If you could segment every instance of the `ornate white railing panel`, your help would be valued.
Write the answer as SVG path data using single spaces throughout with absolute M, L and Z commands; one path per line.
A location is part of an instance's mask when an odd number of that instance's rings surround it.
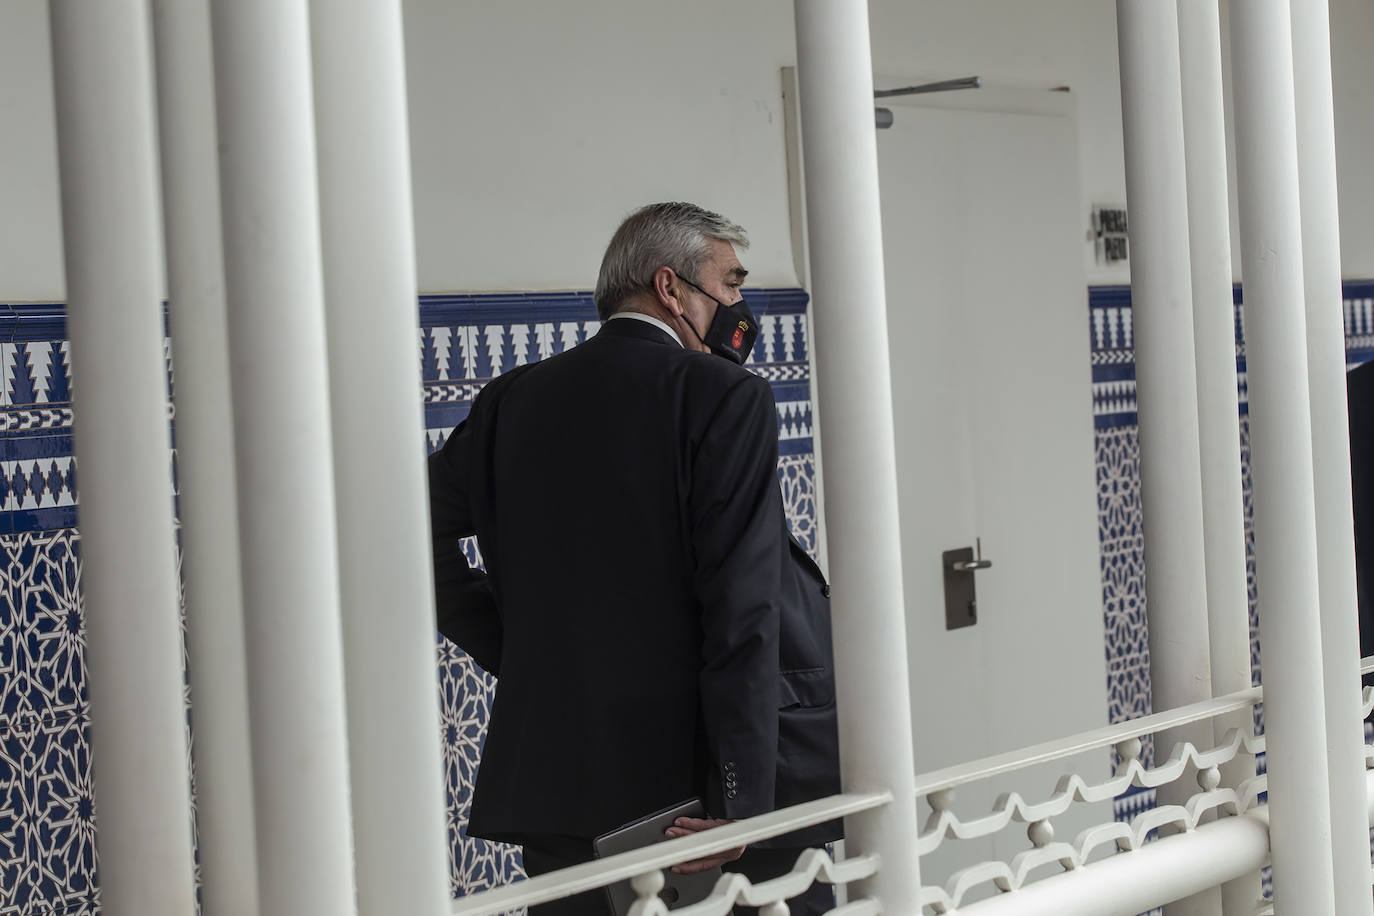
M 1153 788 L 1175 781 L 1191 766 L 1198 770 L 1200 783 L 1207 790 L 1215 789 L 1221 779 L 1217 768 L 1231 760 L 1242 750 L 1252 758 L 1265 749 L 1263 736 L 1243 736 L 1239 729 L 1231 729 L 1221 745 L 1200 753 L 1190 742 L 1175 746 L 1167 763 L 1147 770 L 1135 756 L 1140 750 L 1139 741 L 1134 739 L 1116 745 L 1123 760 L 1117 776 L 1097 784 L 1091 784 L 1078 774 L 1068 774 L 1061 778 L 1052 798 L 1037 804 L 1028 804 L 1015 792 L 1005 793 L 998 798 L 991 815 L 963 823 L 950 809 L 954 791 L 945 788 L 927 798 L 933 810 L 920 837 L 917 848 L 918 854 L 933 851 L 946 838 L 971 839 L 996 833 L 1013 821 L 1024 823 L 1044 823 L 1068 810 L 1074 802 L 1098 802 L 1115 798 L 1133 786 Z M 1252 797 L 1265 789 L 1255 787 L 1254 779 L 1241 783 L 1242 794 Z M 1230 804 L 1240 802 L 1233 790 L 1208 791 L 1209 797 L 1231 791 Z M 1216 808 L 1225 803 L 1219 799 L 1211 807 Z
M 1034 882 L 1014 891 L 956 909 L 959 916 L 1133 916 L 1169 900 L 1179 899 L 1261 868 L 1269 860 L 1268 809 L 1262 805 L 1241 816 L 1222 818 L 1187 832 L 1160 839 L 1137 851 L 1110 857 L 1045 880 Z M 943 898 L 944 912 L 956 912 L 948 898 Z
M 1032 848 L 1015 854 L 1010 861 L 988 860 L 959 868 L 939 887 L 925 887 L 921 903 L 935 914 L 962 912 L 978 903 L 965 903 L 976 889 L 989 885 L 1002 892 L 1017 891 L 1048 875 L 1036 874 L 1050 867 L 1064 873 L 1084 869 L 1095 857 L 1142 849 L 1149 834 L 1190 834 L 1217 817 L 1244 815 L 1259 807 L 1258 800 L 1267 787 L 1266 776 L 1254 776 L 1234 786 L 1221 787 L 1221 767 L 1241 755 L 1252 759 L 1265 750 L 1264 738 L 1231 728 L 1215 747 L 1200 749 L 1188 741 L 1175 746 L 1166 762 L 1147 768 L 1138 758 L 1142 736 L 1250 708 L 1262 699 L 1259 687 L 947 769 L 918 778 L 918 792 L 926 796 L 932 811 L 918 839 L 916 855 L 930 855 L 947 840 L 969 840 L 996 835 L 1014 822 L 1026 824 Z M 1114 776 L 1095 782 L 1076 772 L 1062 776 L 1048 799 L 1029 801 L 1017 792 L 1005 792 L 996 799 L 988 815 L 962 820 L 953 809 L 955 787 L 1111 746 L 1121 757 Z M 1112 821 L 1082 829 L 1071 842 L 1055 841 L 1054 822 L 1077 804 L 1102 802 L 1117 797 L 1132 787 L 1154 788 L 1174 782 L 1195 772 L 1199 789 L 1182 805 L 1165 805 L 1143 812 L 1127 824 Z
M 662 870 L 676 864 L 788 833 L 804 827 L 887 805 L 893 800 L 889 792 L 839 795 L 787 808 L 725 826 L 588 863 L 459 899 L 453 906 L 454 916 L 490 916 L 604 887 L 628 879 L 641 895 L 632 912 L 636 916 L 657 916 L 667 912 L 656 894 L 663 886 Z M 790 873 L 754 886 L 740 875 L 723 875 L 710 898 L 672 912 L 686 916 L 726 916 L 736 902 L 761 908 L 762 916 L 778 916 L 777 904 L 804 891 L 817 879 L 839 885 L 875 875 L 880 864 L 876 856 L 861 856 L 834 862 L 819 850 L 807 850 Z M 852 916 L 879 912 L 871 901 L 854 901 L 837 911 Z
M 914 860 L 934 852 L 947 840 L 972 840 L 996 835 L 1014 823 L 1023 824 L 1032 847 L 1004 860 L 983 861 L 955 870 L 944 884 L 921 887 L 921 910 L 940 916 L 1094 916 L 1135 914 L 1257 871 L 1269 860 L 1269 811 L 1259 800 L 1268 790 L 1267 776 L 1257 775 L 1230 786 L 1220 785 L 1222 766 L 1238 758 L 1255 758 L 1266 750 L 1265 738 L 1231 728 L 1216 746 L 1201 750 L 1188 741 L 1174 746 L 1166 762 L 1147 768 L 1139 758 L 1142 736 L 1251 708 L 1262 700 L 1261 688 L 1256 688 L 929 773 L 916 779 L 917 797 L 925 797 L 932 810 L 911 853 Z M 453 905 L 454 916 L 490 916 L 630 880 L 639 895 L 631 916 L 665 916 L 670 912 L 657 895 L 664 885 L 663 868 L 891 803 L 891 792 L 838 795 L 463 898 Z M 787 916 L 786 903 L 817 881 L 839 886 L 876 875 L 882 864 L 876 854 L 833 860 L 821 850 L 806 850 L 790 873 L 756 885 L 736 873 L 723 876 L 708 899 L 671 911 L 682 916 L 726 916 L 736 904 L 759 907 L 761 916 Z M 1095 782 L 1076 772 L 1063 775 L 1048 798 L 1031 802 L 1015 791 L 1001 794 L 986 815 L 962 820 L 953 809 L 955 788 L 1110 747 L 1121 757 L 1113 776 Z M 1153 788 L 1173 782 L 1195 773 L 1198 788 L 1183 805 L 1162 805 L 1143 812 L 1127 823 L 1106 821 L 1079 831 L 1072 841 L 1055 840 L 1054 822 L 1077 804 L 1093 804 L 1113 799 L 1131 787 Z M 883 911 L 881 901 L 860 898 L 835 908 L 828 916 L 876 916 Z M 1368 820 L 1374 825 L 1374 745 L 1366 746 Z M 1374 686 L 1362 692 L 1362 715 L 1374 713 Z M 1255 916 L 1274 913 L 1272 901 L 1255 900 Z M 1362 660 L 1362 673 L 1374 673 L 1374 656 Z M 980 888 L 995 895 L 970 902 Z
M 861 857 L 834 863 L 824 851 L 809 848 L 801 853 L 793 870 L 787 874 L 756 885 L 740 874 L 726 874 L 719 880 L 711 895 L 705 900 L 673 910 L 679 916 L 728 916 L 736 904 L 765 908 L 766 915 L 770 906 L 784 906 L 780 916 L 786 916 L 786 905 L 783 901 L 804 893 L 817 879 L 832 885 L 840 885 L 876 874 L 879 863 L 876 856 Z M 631 908 L 629 916 L 665 916 L 671 911 L 658 895 L 666 883 L 663 871 L 651 871 L 638 876 L 631 881 L 640 898 Z M 871 906 L 877 913 L 876 901 L 856 901 L 855 906 Z

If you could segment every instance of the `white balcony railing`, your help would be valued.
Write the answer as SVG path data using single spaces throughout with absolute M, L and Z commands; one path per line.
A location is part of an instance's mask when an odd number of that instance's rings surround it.
M 1222 768 L 1240 755 L 1252 760 L 1264 751 L 1264 738 L 1232 728 L 1215 747 L 1201 749 L 1186 741 L 1174 746 L 1166 762 L 1147 768 L 1139 758 L 1142 736 L 1251 707 L 1261 699 L 1260 689 L 1256 688 L 947 770 L 919 781 L 933 812 L 921 836 L 918 854 L 930 854 L 947 839 L 965 840 L 994 835 L 1016 822 L 1024 824 L 1033 848 L 1015 855 L 1010 862 L 988 860 L 957 870 L 942 887 L 925 887 L 922 900 L 934 913 L 1007 911 L 1002 898 L 960 907 L 971 892 L 989 882 L 1002 892 L 1021 890 L 1033 881 L 1033 872 L 1055 866 L 1062 874 L 1081 870 L 1105 855 L 1142 849 L 1153 834 L 1187 835 L 1217 818 L 1249 814 L 1259 807 L 1268 782 L 1264 775 L 1253 775 L 1234 786 L 1221 786 Z M 999 796 L 990 814 L 964 822 L 952 810 L 952 788 L 1043 761 L 1114 746 L 1120 758 L 1114 776 L 1097 781 L 1076 772 L 1062 776 L 1050 798 L 1029 802 L 1013 791 Z M 1083 830 L 1070 842 L 1055 842 L 1053 820 L 1066 814 L 1075 804 L 1110 801 L 1133 788 L 1155 789 L 1179 780 L 1196 773 L 1197 788 L 1183 805 L 1160 805 L 1140 813 L 1130 821 L 1099 823 Z M 1113 872 L 1149 870 L 1132 913 L 1195 893 L 1261 867 L 1264 857 L 1240 857 L 1227 867 L 1197 869 L 1197 859 L 1186 860 L 1192 867 L 1168 875 L 1165 858 L 1156 853 L 1149 861 L 1114 862 Z M 1064 896 L 1092 905 L 1089 912 L 1105 912 L 1097 881 L 1078 882 L 1079 894 L 1066 887 Z M 1109 899 L 1121 906 L 1125 895 L 1118 879 Z M 1071 900 L 1059 899 L 1056 906 L 1068 906 Z M 1253 761 L 1247 771 L 1255 774 Z
M 1229 695 L 935 771 L 916 778 L 917 798 L 926 798 L 931 810 L 909 859 L 913 864 L 948 842 L 979 840 L 1023 824 L 1032 847 L 1006 860 L 990 859 L 959 868 L 943 883 L 921 887 L 922 912 L 942 916 L 1010 916 L 1139 913 L 1259 871 L 1269 862 L 1268 779 L 1254 765 L 1265 750 L 1265 737 L 1231 727 L 1214 747 L 1199 748 L 1186 741 L 1175 745 L 1165 761 L 1149 767 L 1140 759 L 1142 738 L 1193 723 L 1216 720 L 1262 702 L 1261 686 Z M 657 893 L 665 885 L 661 870 L 678 863 L 894 803 L 890 792 L 834 796 L 466 897 L 453 904 L 454 916 L 489 916 L 630 880 L 639 895 L 631 916 L 659 916 L 668 912 Z M 687 916 L 724 916 L 736 904 L 760 907 L 766 916 L 785 915 L 785 902 L 818 881 L 839 887 L 875 875 L 881 867 L 903 867 L 870 854 L 832 860 L 823 850 L 806 850 L 790 873 L 754 886 L 742 875 L 723 875 L 709 899 L 672 911 Z M 1111 777 L 1097 780 L 1076 771 L 1063 775 L 1048 798 L 1028 799 L 1014 791 L 1001 793 L 988 813 L 964 818 L 955 811 L 954 790 L 990 779 L 1014 780 L 1030 768 L 1109 748 L 1120 758 Z M 1182 805 L 1161 805 L 1142 812 L 1128 822 L 1106 821 L 1081 830 L 1071 841 L 1055 841 L 1054 823 L 1077 805 L 1093 805 L 1114 799 L 1133 788 L 1153 789 L 1193 776 L 1197 787 Z M 883 913 L 882 901 L 861 896 L 833 909 L 832 914 Z M 1240 759 L 1252 775 L 1229 786 L 1221 784 L 1225 767 Z M 1374 771 L 1369 771 L 1364 804 L 1374 824 Z M 1374 688 L 1363 689 L 1362 715 L 1374 713 Z M 1272 913 L 1272 902 L 1256 898 L 1254 914 Z M 968 902 L 988 885 L 995 895 Z M 1374 746 L 1367 746 L 1365 763 L 1374 768 Z M 1374 672 L 1373 656 L 1362 661 L 1363 673 Z
M 893 796 L 883 792 L 867 794 L 842 794 L 780 810 L 689 836 L 679 838 L 465 897 L 453 904 L 454 916 L 489 916 L 630 880 L 639 894 L 632 916 L 659 916 L 669 911 L 657 895 L 664 885 L 663 868 L 889 804 Z M 803 893 L 816 880 L 839 886 L 876 874 L 880 864 L 875 854 L 834 861 L 822 850 L 806 850 L 791 873 L 754 886 L 740 874 L 724 874 L 709 898 L 674 911 L 685 916 L 724 916 L 736 903 L 763 908 Z M 856 900 L 839 909 L 847 916 L 882 911 L 876 901 Z

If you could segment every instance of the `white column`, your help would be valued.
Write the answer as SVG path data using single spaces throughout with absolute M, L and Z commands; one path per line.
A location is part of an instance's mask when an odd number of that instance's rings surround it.
M 914 848 L 917 836 L 915 779 L 909 699 L 890 380 L 867 5 L 861 0 L 795 2 L 798 66 L 820 404 L 824 417 L 826 519 L 831 576 L 834 586 L 834 628 L 843 784 L 846 791 L 890 789 L 896 801 L 882 809 L 846 820 L 846 851 L 850 854 L 879 853 L 884 859 L 879 874 L 852 890 L 851 898 L 874 895 L 888 913 L 917 913 L 920 878 Z
M 206 916 L 257 916 L 258 891 L 242 599 L 222 249 L 208 0 L 153 0 L 170 321 L 177 367 L 175 399 L 190 680 L 195 734 L 192 748 L 197 778 L 196 812 L 202 909 Z
M 1177 0 L 1179 25 L 1188 198 L 1188 226 L 1201 457 L 1208 614 L 1213 690 L 1219 696 L 1251 687 L 1250 648 L 1236 362 L 1236 350 L 1224 124 L 1219 12 L 1217 3 Z
M 1187 196 L 1177 13 L 1174 0 L 1117 0 L 1117 15 L 1129 216 L 1132 304 L 1134 326 L 1152 707 L 1161 711 L 1211 698 L 1211 687 L 1197 382 L 1194 349 Z M 1201 722 L 1155 735 L 1156 760 L 1166 759 L 1176 741 L 1189 741 L 1201 749 L 1212 745 L 1211 723 Z M 1170 915 L 1216 912 L 1220 893 L 1209 892 L 1169 906 Z M 1197 788 L 1186 776 L 1159 789 L 1159 804 L 1182 805 Z
M 1369 828 L 1358 802 L 1365 786 L 1359 666 L 1359 645 L 1345 369 L 1345 357 L 1328 0 L 1291 0 L 1291 16 L 1308 364 L 1316 509 L 1318 570 L 1321 601 L 1322 669 L 1324 673 L 1332 836 L 1337 912 L 1354 916 L 1374 914 L 1374 896 L 1370 893 Z
M 1321 915 L 1335 913 L 1320 621 L 1311 424 L 1310 420 L 1290 13 L 1288 0 L 1247 0 L 1230 7 L 1235 131 L 1247 345 L 1255 535 L 1275 899 L 1277 911 Z
M 451 910 L 436 673 L 436 638 L 419 365 L 415 345 L 418 322 L 400 0 L 312 0 L 313 53 L 339 541 L 352 793 L 360 913 L 437 915 Z M 385 469 L 386 487 L 377 486 L 378 469 Z
M 338 916 L 355 911 L 331 435 L 330 431 L 307 0 L 212 0 L 222 197 L 245 610 L 261 908 L 267 916 Z
M 1250 642 L 1236 364 L 1235 315 L 1233 297 L 1219 11 L 1217 2 L 1177 0 L 1188 199 L 1188 218 L 1201 459 L 1208 630 L 1213 693 L 1222 696 L 1251 686 Z M 1261 894 L 1258 871 L 1223 886 L 1223 905 L 1226 913 L 1249 916 Z M 1250 709 L 1213 720 L 1214 739 L 1223 740 L 1227 731 L 1237 727 L 1247 734 L 1254 728 Z M 1254 761 L 1240 754 L 1223 769 L 1223 782 L 1230 787 L 1255 774 Z
M 141 0 L 54 0 L 50 6 L 75 421 L 74 436 L 80 471 L 79 522 L 91 717 L 91 754 L 99 830 L 98 846 L 103 910 L 110 916 L 183 916 L 194 911 L 191 815 L 173 522 L 161 289 L 155 134 L 147 5 Z

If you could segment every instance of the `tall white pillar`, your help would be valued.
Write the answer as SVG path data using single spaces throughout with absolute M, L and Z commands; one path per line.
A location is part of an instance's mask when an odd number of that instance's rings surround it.
M 1251 686 L 1249 614 L 1240 451 L 1235 335 L 1219 11 L 1218 3 L 1177 0 L 1188 200 L 1188 224 L 1201 460 L 1209 649 L 1213 693 L 1222 696 Z M 1249 916 L 1261 894 L 1258 871 L 1222 887 L 1224 913 Z M 1213 720 L 1214 739 L 1221 741 L 1230 729 L 1253 730 L 1252 713 L 1247 709 Z M 1253 759 L 1240 754 L 1222 769 L 1223 784 L 1233 787 L 1256 773 Z
M 258 890 L 238 525 L 214 109 L 214 94 L 208 0 L 153 0 L 170 324 L 178 367 L 175 399 L 190 680 L 195 732 L 193 751 L 197 780 L 196 812 L 202 911 L 208 916 L 257 916 Z
M 1219 15 L 1217 3 L 1176 0 L 1179 24 L 1188 200 L 1188 231 L 1199 417 L 1208 616 L 1213 690 L 1219 696 L 1251 687 L 1250 648 L 1236 362 L 1235 314 L 1233 297 Z
M 884 861 L 878 875 L 851 890 L 851 897 L 875 896 L 888 913 L 917 913 L 920 878 L 914 849 L 918 833 L 905 631 L 891 391 L 867 5 L 861 0 L 798 0 L 795 4 L 799 82 L 819 399 L 824 417 L 826 516 L 831 577 L 834 585 L 834 628 L 843 784 L 846 791 L 891 790 L 896 801 L 884 808 L 846 820 L 846 853 L 879 853 Z
M 74 438 L 80 469 L 79 523 L 91 717 L 92 765 L 99 829 L 98 846 L 103 910 L 111 916 L 184 916 L 195 911 L 188 768 L 174 539 L 161 292 L 155 132 L 147 6 L 143 0 L 54 0 L 50 6 L 70 339 L 74 388 Z
M 307 0 L 212 0 L 212 8 L 236 459 L 238 480 L 261 910 L 267 916 L 338 916 L 355 912 L 331 434 L 328 392 Z
M 1331 816 L 1326 737 L 1311 426 L 1309 396 L 1290 11 L 1287 0 L 1248 0 L 1231 6 L 1232 71 L 1250 410 L 1255 542 L 1265 714 L 1273 870 L 1276 911 L 1318 915 L 1334 913 Z
M 1189 226 L 1180 69 L 1179 23 L 1174 0 L 1117 0 L 1117 16 L 1129 215 L 1132 303 L 1134 329 L 1152 705 L 1159 712 L 1212 697 L 1209 645 L 1203 503 L 1189 243 Z M 1201 749 L 1212 745 L 1211 723 L 1202 722 L 1156 734 L 1156 758 L 1166 757 L 1176 742 L 1189 741 Z M 1215 912 L 1221 903 L 1215 890 L 1169 906 L 1170 915 Z M 1185 777 L 1158 790 L 1159 804 L 1182 805 L 1197 788 Z
M 1291 0 L 1291 18 L 1307 342 L 1316 509 L 1318 570 L 1321 601 L 1322 669 L 1324 673 L 1332 835 L 1337 911 L 1354 916 L 1374 914 L 1374 897 L 1370 891 L 1369 833 L 1365 813 L 1358 804 L 1365 786 L 1359 662 L 1359 644 L 1345 368 L 1345 357 L 1328 0 Z
M 350 761 L 360 913 L 437 915 L 451 910 L 436 673 L 436 636 L 419 367 L 415 349 L 417 309 L 401 10 L 399 0 L 311 0 L 326 305 L 341 574 Z M 377 470 L 385 468 L 387 486 L 376 487 Z

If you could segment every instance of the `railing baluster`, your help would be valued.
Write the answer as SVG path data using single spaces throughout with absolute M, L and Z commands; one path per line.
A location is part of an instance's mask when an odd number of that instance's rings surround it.
M 1219 3 L 1177 0 L 1188 197 L 1188 220 L 1201 453 L 1209 644 L 1213 692 L 1220 694 L 1241 690 L 1252 684 L 1236 358 L 1236 335 L 1233 293 Z M 1248 913 L 1261 890 L 1257 873 L 1222 887 L 1223 912 L 1238 916 Z M 1214 736 L 1219 739 L 1231 728 L 1253 729 L 1251 713 L 1245 710 L 1214 721 Z M 1222 773 L 1225 783 L 1233 787 L 1253 775 L 1254 761 L 1239 757 Z
M 1275 898 L 1280 909 L 1317 916 L 1334 913 L 1330 788 L 1322 653 L 1312 435 L 1307 360 L 1291 21 L 1288 0 L 1247 0 L 1230 6 L 1232 65 L 1251 435 L 1255 543 L 1270 797 Z
M 261 906 L 264 916 L 347 916 L 355 910 L 333 477 L 329 414 L 307 0 L 211 0 L 237 463 Z
M 172 488 L 160 290 L 155 127 L 147 5 L 143 0 L 54 0 L 50 7 L 75 422 L 73 431 L 80 473 L 79 523 L 91 724 L 91 760 L 100 830 L 98 849 L 104 911 L 111 916 L 183 916 L 194 911 L 189 778 L 171 496 Z
M 190 686 L 194 705 L 197 839 L 202 881 L 201 903 L 208 916 L 257 916 L 259 908 L 237 498 L 224 277 L 212 58 L 208 0 L 155 0 L 154 14 L 170 325 L 177 368 L 175 395 Z
M 434 598 L 424 457 L 420 370 L 413 351 L 418 320 L 400 0 L 311 0 L 312 41 L 333 436 L 348 720 L 348 749 L 360 913 L 432 916 L 447 909 L 450 901 L 437 691 Z M 376 486 L 377 470 L 386 468 L 387 486 Z
M 1140 466 L 1150 659 L 1151 702 L 1154 710 L 1165 710 L 1212 696 L 1208 617 L 1198 611 L 1208 604 L 1197 376 L 1190 262 L 1178 13 L 1174 0 L 1117 0 L 1127 196 L 1130 213 L 1131 276 L 1140 432 Z M 1219 894 L 1208 891 L 1202 899 L 1183 901 L 1170 908 L 1170 916 L 1213 913 L 1220 905 Z M 1210 723 L 1197 723 L 1162 734 L 1164 741 L 1210 742 Z M 1160 804 L 1177 804 L 1186 797 L 1186 787 L 1170 785 L 1160 788 Z
M 1328 0 L 1291 0 L 1293 66 L 1306 323 L 1321 607 L 1322 660 L 1325 688 L 1333 857 L 1337 911 L 1344 916 L 1374 915 L 1374 896 L 1370 892 L 1369 828 L 1351 799 L 1363 785 L 1362 727 L 1355 718 L 1358 705 L 1357 649 L 1359 645 L 1345 364 L 1345 350 Z
M 873 85 L 867 4 L 859 0 L 794 2 L 802 134 L 818 383 L 818 415 L 822 417 L 822 485 L 831 574 L 835 588 L 833 623 L 843 785 L 849 791 L 888 790 L 899 800 L 891 808 L 851 818 L 846 823 L 846 849 L 883 855 L 886 865 L 874 879 L 859 882 L 858 893 L 877 896 L 889 913 L 913 913 L 919 908 L 919 864 L 914 853 L 918 837 L 897 486 L 876 149 L 873 121 Z

